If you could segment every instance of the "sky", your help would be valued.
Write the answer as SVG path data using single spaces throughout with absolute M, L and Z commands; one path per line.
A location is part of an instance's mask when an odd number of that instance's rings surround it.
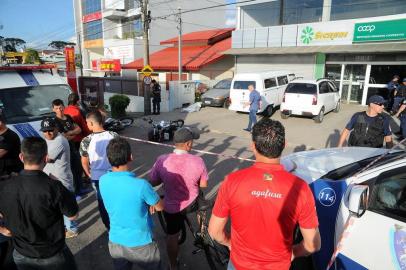
M 26 46 L 38 49 L 45 49 L 50 42 L 54 40 L 60 40 L 69 41 L 75 37 L 75 33 L 73 9 L 73 0 L 0 0 L 0 36 L 20 38 L 27 42 Z

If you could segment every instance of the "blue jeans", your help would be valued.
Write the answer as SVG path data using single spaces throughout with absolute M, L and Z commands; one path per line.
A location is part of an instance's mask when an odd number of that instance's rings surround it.
M 105 208 L 102 197 L 101 196 L 99 188 L 99 181 L 96 181 L 92 180 L 92 185 L 94 189 L 96 192 L 96 197 L 97 197 L 99 213 L 103 223 L 108 231 L 109 231 L 110 227 L 109 217 L 106 209 Z
M 253 128 L 251 127 L 257 123 L 256 113 L 258 112 L 255 110 L 250 110 L 249 113 L 249 121 L 247 129 L 250 130 Z
M 18 270 L 39 270 L 37 269 L 46 270 L 76 270 L 77 268 L 74 258 L 71 252 L 66 245 L 63 249 L 51 257 L 47 258 L 33 258 L 27 257 L 21 254 L 16 250 L 14 250 L 13 255 L 14 261 L 17 266 Z

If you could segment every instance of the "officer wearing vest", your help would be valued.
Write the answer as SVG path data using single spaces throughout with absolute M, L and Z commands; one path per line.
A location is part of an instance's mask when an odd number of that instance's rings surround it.
M 339 141 L 338 147 L 342 147 L 349 134 L 348 146 L 371 147 L 378 148 L 382 148 L 385 142 L 386 148 L 392 148 L 393 144 L 392 137 L 392 133 L 390 127 L 390 121 L 389 116 L 382 114 L 384 108 L 385 102 L 384 98 L 378 95 L 373 95 L 368 100 L 368 107 L 367 111 L 355 113 L 342 132 Z
M 399 139 L 402 140 L 406 138 L 406 98 L 404 99 L 403 99 L 400 105 L 400 107 L 396 115 L 394 116 L 399 117 L 400 121 L 400 135 Z

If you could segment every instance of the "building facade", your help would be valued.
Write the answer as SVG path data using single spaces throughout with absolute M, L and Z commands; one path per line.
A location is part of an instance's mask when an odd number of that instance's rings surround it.
M 339 87 L 342 101 L 357 103 L 365 105 L 368 97 L 374 94 L 380 94 L 387 97 L 386 83 L 391 80 L 393 75 L 406 76 L 406 6 L 404 0 L 267 0 L 260 0 L 243 4 L 237 2 L 237 22 L 236 29 L 232 35 L 232 50 L 225 52 L 235 56 L 236 73 L 271 70 L 290 70 L 298 76 L 310 79 L 328 77 L 334 80 Z
M 91 75 L 92 60 L 109 59 L 120 59 L 121 64 L 126 64 L 135 60 L 143 56 L 143 43 L 142 34 L 143 28 L 141 18 L 141 10 L 139 4 L 139 0 L 73 0 L 75 13 L 75 22 L 77 35 L 82 44 L 82 60 L 85 72 L 85 75 Z M 177 35 L 178 31 L 177 27 L 178 23 L 177 18 L 174 14 L 178 13 L 179 1 L 175 1 L 149 0 L 149 8 L 152 17 L 149 34 L 150 38 L 150 53 L 167 47 L 161 45 L 160 41 L 165 40 Z M 230 16 L 236 16 L 224 9 L 211 9 L 197 12 L 186 13 L 182 15 L 182 23 L 183 33 L 185 33 L 207 29 L 214 29 L 228 27 L 234 27 L 235 20 L 230 20 Z M 205 1 L 180 1 L 180 7 L 184 10 L 197 9 L 215 5 L 212 2 Z M 220 3 L 224 3 L 227 1 L 216 1 Z

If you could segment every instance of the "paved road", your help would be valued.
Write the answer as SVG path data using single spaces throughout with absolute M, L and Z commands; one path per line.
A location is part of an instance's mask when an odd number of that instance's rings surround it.
M 250 134 L 242 130 L 247 125 L 248 115 L 228 111 L 221 108 L 203 108 L 202 111 L 188 114 L 177 112 L 166 113 L 160 116 L 152 116 L 153 118 L 162 120 L 167 119 L 173 120 L 181 118 L 185 120 L 186 125 L 198 127 L 202 132 L 201 138 L 195 143 L 194 148 L 227 156 L 236 156 L 244 158 L 253 158 L 250 149 Z M 354 112 L 362 109 L 362 107 L 353 105 L 343 105 L 339 114 L 331 113 L 327 114 L 323 123 L 317 124 L 308 118 L 293 117 L 281 121 L 278 111 L 271 117 L 280 120 L 286 128 L 287 146 L 284 154 L 300 151 L 335 146 L 338 140 L 340 131 Z M 91 269 L 103 270 L 113 269 L 107 246 L 107 234 L 99 218 L 94 194 L 92 193 L 80 201 L 81 210 L 79 219 L 81 233 L 77 238 L 67 240 L 68 244 L 75 256 L 80 270 Z M 131 141 L 134 160 L 131 165 L 132 170 L 140 177 L 148 177 L 148 173 L 154 162 L 159 155 L 170 152 L 173 148 L 162 146 L 158 146 Z M 205 154 L 200 154 L 204 160 L 209 171 L 209 190 L 221 182 L 225 175 L 235 170 L 249 166 L 250 162 L 220 156 Z M 202 252 L 192 256 L 192 252 L 195 248 L 192 243 L 192 238 L 189 233 L 188 241 L 182 246 L 180 257 L 181 269 L 209 269 Z M 135 121 L 134 126 L 127 129 L 122 135 L 135 138 L 145 139 L 149 125 L 140 118 Z M 162 257 L 167 260 L 164 241 L 164 235 L 155 216 L 155 235 L 160 247 Z M 398 128 L 397 123 L 392 122 L 394 131 Z

